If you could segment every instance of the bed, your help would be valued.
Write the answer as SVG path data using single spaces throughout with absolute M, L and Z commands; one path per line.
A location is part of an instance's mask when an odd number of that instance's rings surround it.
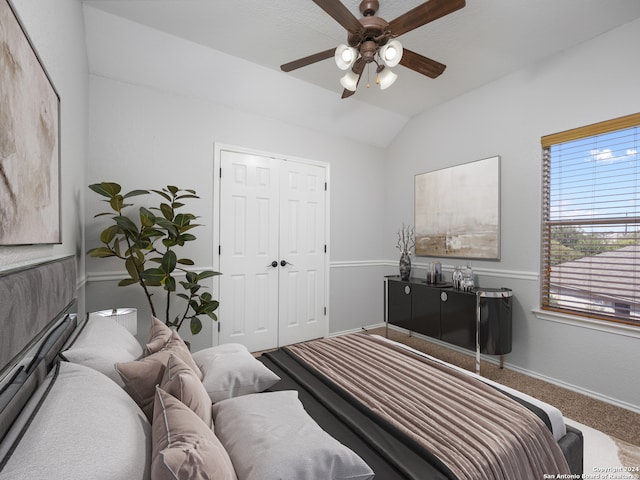
M 281 478 L 302 479 L 387 479 L 542 478 L 544 474 L 577 478 L 582 474 L 582 434 L 564 423 L 557 409 L 381 337 L 359 334 L 328 338 L 282 348 L 255 358 L 240 344 L 226 344 L 191 353 L 178 335 L 155 318 L 144 345 L 114 321 L 80 318 L 75 312 L 75 259 L 68 257 L 0 273 L 0 327 L 3 331 L 0 374 L 0 480 L 31 478 L 100 479 L 199 478 L 265 480 Z

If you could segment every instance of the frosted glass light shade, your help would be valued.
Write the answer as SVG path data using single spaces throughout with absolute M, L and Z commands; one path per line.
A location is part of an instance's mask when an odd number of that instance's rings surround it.
M 381 91 L 391 86 L 395 82 L 398 77 L 398 75 L 393 72 L 389 69 L 385 67 L 378 75 L 379 84 Z
M 350 47 L 344 44 L 341 44 L 336 48 L 334 56 L 335 61 L 338 67 L 342 70 L 346 70 L 350 68 L 356 60 L 358 56 L 358 51 L 356 48 Z
M 402 57 L 403 53 L 403 48 L 400 42 L 396 40 L 392 40 L 385 45 L 380 49 L 380 56 L 384 64 L 388 67 L 393 67 L 397 65 L 400 61 Z
M 359 75 L 352 71 L 354 70 L 349 70 L 340 80 L 341 85 L 346 89 L 352 91 L 356 91 L 357 85 L 359 79 Z

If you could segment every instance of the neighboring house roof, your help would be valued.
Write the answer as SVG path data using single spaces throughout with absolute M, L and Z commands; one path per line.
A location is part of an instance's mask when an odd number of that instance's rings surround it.
M 552 267 L 550 277 L 550 285 L 552 290 L 594 300 L 601 300 L 616 303 L 623 303 L 631 305 L 640 304 L 640 245 L 631 245 L 615 250 L 563 263 Z M 610 265 L 605 270 L 604 264 Z

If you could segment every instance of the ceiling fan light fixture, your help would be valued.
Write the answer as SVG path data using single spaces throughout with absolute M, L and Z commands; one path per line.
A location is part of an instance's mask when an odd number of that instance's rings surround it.
M 358 85 L 363 72 L 367 68 L 367 86 L 369 86 L 369 67 L 373 62 L 379 67 L 392 68 L 399 64 L 422 75 L 435 79 L 444 72 L 446 65 L 409 50 L 405 52 L 401 44 L 395 38 L 463 8 L 466 4 L 466 0 L 427 0 L 389 22 L 377 15 L 381 0 L 360 0 L 360 11 L 363 17 L 359 19 L 351 13 L 344 0 L 313 0 L 313 2 L 347 31 L 347 43 L 280 65 L 282 71 L 287 72 L 319 62 L 333 57 L 338 67 L 346 72 L 339 82 L 345 87 L 341 98 L 347 98 L 353 95 Z M 393 84 L 398 77 L 395 73 L 377 68 L 376 81 L 384 90 Z
M 388 67 L 393 67 L 399 64 L 403 54 L 403 48 L 401 44 L 398 40 L 393 40 L 383 46 L 380 50 L 380 56 L 384 64 Z
M 346 89 L 351 91 L 355 91 L 357 87 L 358 81 L 360 76 L 352 70 L 349 70 L 340 80 L 341 85 Z
M 358 56 L 358 51 L 355 47 L 350 47 L 344 44 L 341 44 L 336 48 L 334 57 L 337 65 L 341 70 L 346 70 L 352 67 Z
M 397 79 L 399 76 L 387 68 L 385 68 L 378 73 L 377 82 L 379 84 L 381 91 L 391 86 Z

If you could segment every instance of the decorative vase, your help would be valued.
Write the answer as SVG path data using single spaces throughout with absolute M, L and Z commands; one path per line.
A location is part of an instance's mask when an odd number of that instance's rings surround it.
M 457 290 L 460 290 L 462 286 L 463 275 L 461 266 L 456 266 L 455 265 L 454 270 L 452 277 L 453 288 Z
M 410 255 L 407 253 L 402 253 L 399 263 L 399 267 L 400 277 L 402 281 L 408 281 L 410 276 L 411 270 L 411 264 Z

